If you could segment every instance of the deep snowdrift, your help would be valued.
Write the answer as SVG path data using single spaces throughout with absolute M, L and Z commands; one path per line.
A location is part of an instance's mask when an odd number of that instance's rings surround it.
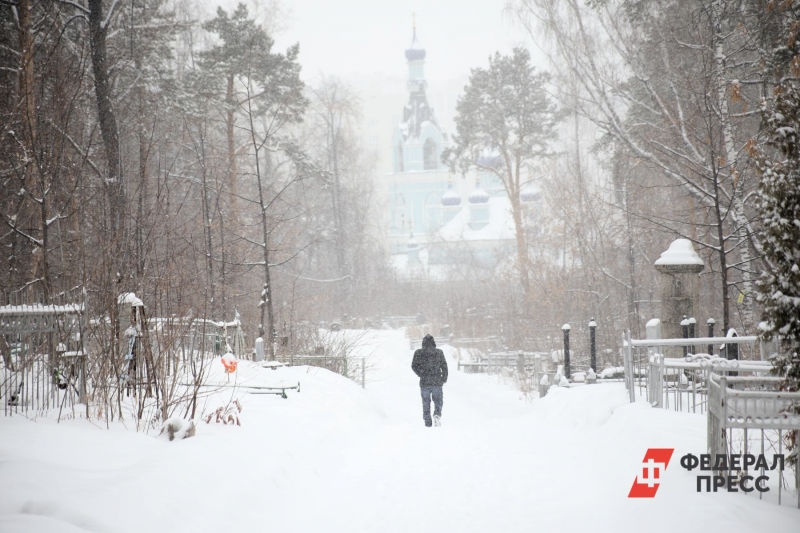
M 423 427 L 416 378 L 411 372 L 409 342 L 397 332 L 370 332 L 373 347 L 367 389 L 325 370 L 303 367 L 268 370 L 242 361 L 234 379 L 248 386 L 301 384 L 301 392 L 289 391 L 288 397 L 236 393 L 242 402 L 241 426 L 199 423 L 196 437 L 172 442 L 114 425 L 108 430 L 83 421 L 30 421 L 19 418 L 0 418 L 0 532 L 229 532 L 264 531 L 301 532 L 640 531 L 800 531 L 800 511 L 740 494 L 696 494 L 695 475 L 681 469 L 677 460 L 685 453 L 701 454 L 705 447 L 705 417 L 651 409 L 644 403 L 628 404 L 621 383 L 553 390 L 546 398 L 528 403 L 496 377 L 459 373 L 453 362 L 445 394 L 442 429 Z M 647 447 L 674 447 L 676 451 L 655 500 L 627 500 L 627 495 Z M 230 399 L 234 389 L 225 388 L 207 404 L 207 411 Z M 221 367 L 213 379 L 226 383 Z

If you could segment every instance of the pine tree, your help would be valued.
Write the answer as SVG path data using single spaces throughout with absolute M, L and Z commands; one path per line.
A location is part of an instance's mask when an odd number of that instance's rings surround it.
M 457 103 L 455 120 L 457 132 L 453 139 L 453 145 L 442 153 L 442 160 L 454 171 L 466 172 L 472 170 L 493 174 L 503 186 L 510 201 L 517 246 L 517 267 L 525 299 L 530 297 L 528 245 L 524 231 L 521 192 L 526 182 L 531 179 L 529 168 L 534 161 L 549 154 L 550 141 L 556 137 L 555 127 L 561 116 L 546 88 L 550 78 L 547 72 L 537 72 L 531 62 L 530 52 L 522 48 L 515 48 L 508 57 L 497 53 L 489 59 L 489 67 L 472 69 L 469 81 Z
M 758 235 L 766 255 L 773 267 L 763 274 L 759 282 L 759 300 L 763 306 L 762 336 L 766 339 L 775 338 L 780 341 L 782 350 L 771 357 L 778 374 L 786 379 L 785 386 L 787 390 L 796 391 L 800 389 L 800 136 L 800 94 L 792 85 L 785 85 L 777 91 L 774 108 L 764 111 L 768 139 L 766 144 L 774 152 L 768 155 L 761 149 L 756 158 L 761 180 L 757 204 L 764 225 Z

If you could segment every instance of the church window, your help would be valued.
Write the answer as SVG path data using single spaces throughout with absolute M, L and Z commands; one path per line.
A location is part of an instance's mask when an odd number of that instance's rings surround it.
M 402 194 L 397 194 L 394 198 L 393 228 L 394 227 L 396 233 L 404 233 L 406 224 L 405 215 L 405 201 Z
M 425 202 L 425 218 L 428 232 L 433 233 L 439 229 L 442 224 L 441 196 L 435 193 L 431 193 L 427 198 Z
M 438 167 L 438 153 L 437 146 L 434 140 L 429 138 L 425 141 L 423 151 L 424 149 L 424 170 L 436 170 Z
M 395 167 L 397 172 L 404 172 L 404 162 L 403 160 L 404 156 L 402 143 L 398 143 L 396 153 L 396 163 Z

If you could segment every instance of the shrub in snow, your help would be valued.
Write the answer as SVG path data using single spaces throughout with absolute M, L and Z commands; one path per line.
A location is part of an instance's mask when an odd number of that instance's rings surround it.
M 607 367 L 602 370 L 599 376 L 600 379 L 620 379 L 624 377 L 624 371 L 623 367 Z
M 569 382 L 566 377 L 562 376 L 561 375 L 559 382 L 558 381 L 558 386 L 563 387 L 567 387 L 569 386 Z
M 205 416 L 204 420 L 208 425 L 213 419 L 217 423 L 236 425 L 241 426 L 240 420 L 238 414 L 242 412 L 242 407 L 238 399 L 229 403 L 225 406 L 220 406 L 213 412 Z
M 755 157 L 761 180 L 757 204 L 763 224 L 757 236 L 763 248 L 765 259 L 770 266 L 760 277 L 758 301 L 763 305 L 763 322 L 760 329 L 762 337 L 766 340 L 777 338 L 784 349 L 770 357 L 778 374 L 785 379 L 785 389 L 793 391 L 800 390 L 800 142 L 798 134 L 800 127 L 800 93 L 789 83 L 777 90 L 774 108 L 768 111 L 764 104 L 763 113 L 767 128 L 767 144 L 773 151 L 769 155 L 753 146 L 750 150 Z
M 168 435 L 170 441 L 172 441 L 176 438 L 183 439 L 195 436 L 196 426 L 194 420 L 187 420 L 177 417 L 171 417 L 163 423 L 159 436 L 165 433 Z

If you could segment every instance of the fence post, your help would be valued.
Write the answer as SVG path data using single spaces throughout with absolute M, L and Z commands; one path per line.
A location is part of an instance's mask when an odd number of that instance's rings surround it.
M 562 328 L 564 335 L 564 364 L 565 376 L 568 381 L 570 378 L 570 363 L 569 340 L 569 334 L 571 327 L 569 324 L 563 324 Z
M 665 395 L 665 378 L 666 374 L 665 367 L 665 356 L 662 354 L 658 356 L 659 368 L 658 374 L 656 377 L 657 386 L 653 388 L 657 391 L 657 398 L 658 406 L 668 410 L 669 404 L 668 389 Z M 652 372 L 653 365 L 649 365 L 648 374 Z
M 620 349 L 622 357 L 623 367 L 623 376 L 626 388 L 626 390 L 629 386 L 629 374 L 627 352 L 627 345 L 626 336 L 624 332 L 622 334 L 622 344 L 620 345 Z
M 734 343 L 726 343 L 725 347 L 726 353 L 726 359 L 731 360 L 739 360 L 739 345 Z M 738 337 L 736 330 L 732 328 L 727 332 L 726 337 Z
M 719 413 L 719 427 L 716 428 L 716 434 L 714 437 L 714 443 L 715 449 L 713 453 L 718 454 L 725 451 L 727 447 L 726 438 L 727 440 L 727 433 L 724 433 L 727 419 L 727 391 L 728 385 L 726 376 L 721 375 L 719 379 L 720 396 L 718 405 Z
M 597 325 L 593 317 L 588 324 L 590 332 L 590 367 L 595 373 L 597 369 L 596 364 L 596 329 Z
M 689 338 L 695 339 L 696 335 L 696 319 L 693 317 L 689 317 Z M 693 345 L 689 347 L 690 354 L 696 354 L 696 347 Z
M 631 403 L 635 403 L 634 378 L 634 366 L 632 357 L 633 353 L 631 344 L 632 340 L 631 339 L 630 330 L 626 331 L 625 348 L 625 352 L 628 365 L 629 368 L 625 368 L 626 375 L 630 375 L 629 397 Z
M 715 321 L 712 317 L 707 320 L 708 330 L 708 337 L 712 338 L 714 337 L 714 333 Z M 714 348 L 713 344 L 709 344 L 707 348 L 708 350 L 708 355 L 713 355 L 713 348 Z
M 726 359 L 731 360 L 739 360 L 740 356 L 739 349 L 740 351 L 739 344 L 731 343 L 726 343 L 725 348 L 726 355 Z M 735 329 L 731 328 L 727 333 L 726 337 L 739 337 Z M 736 371 L 732 371 L 728 373 L 731 376 L 737 376 L 740 374 Z
M 685 340 L 689 338 L 689 321 L 685 315 L 683 315 L 683 319 L 680 324 L 682 331 L 682 336 Z M 688 346 L 684 345 L 683 348 L 683 355 L 685 358 L 688 354 Z

